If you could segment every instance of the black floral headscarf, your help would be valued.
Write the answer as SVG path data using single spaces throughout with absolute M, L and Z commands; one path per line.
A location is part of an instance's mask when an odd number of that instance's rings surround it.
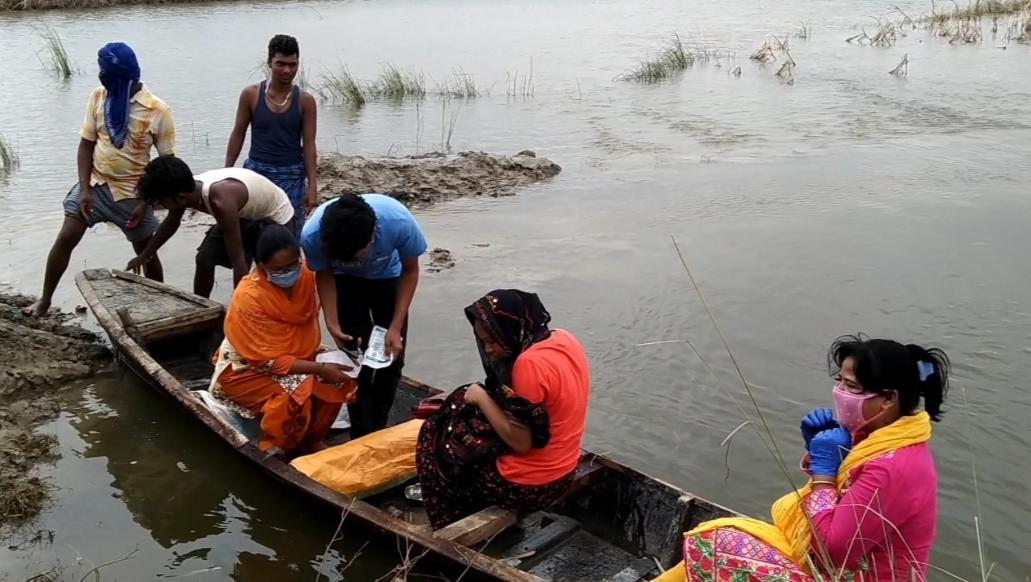
M 509 356 L 503 360 L 487 356 L 482 343 L 477 336 L 477 344 L 486 376 L 485 386 L 491 393 L 510 391 L 511 383 L 511 374 L 516 358 L 533 344 L 550 336 L 549 324 L 551 317 L 536 294 L 512 289 L 493 290 L 466 308 L 465 313 L 471 324 L 480 323 L 492 338 L 507 349 Z

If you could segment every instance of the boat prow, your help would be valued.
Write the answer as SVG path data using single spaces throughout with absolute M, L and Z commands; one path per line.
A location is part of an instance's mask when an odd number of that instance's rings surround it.
M 267 455 L 256 446 L 260 431 L 257 420 L 246 420 L 211 401 L 206 391 L 213 371 L 211 357 L 222 338 L 223 305 L 120 270 L 90 269 L 76 275 L 77 286 L 119 355 L 119 361 L 133 370 L 156 389 L 178 402 L 184 409 L 257 466 L 292 489 L 348 515 L 386 537 L 401 538 L 432 555 L 447 572 L 464 573 L 471 579 L 517 582 L 631 582 L 651 580 L 681 559 L 682 533 L 704 521 L 738 514 L 585 449 L 572 486 L 561 501 L 544 511 L 518 516 L 493 506 L 434 533 L 424 524 L 410 523 L 397 508 L 413 503 L 405 497 L 405 482 L 359 500 L 320 484 L 277 456 Z M 391 413 L 391 426 L 410 421 L 414 404 L 441 391 L 404 377 Z M 347 433 L 336 434 L 331 444 L 347 442 Z

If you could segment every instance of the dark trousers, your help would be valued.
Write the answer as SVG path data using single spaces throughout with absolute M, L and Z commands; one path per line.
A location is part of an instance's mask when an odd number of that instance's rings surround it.
M 343 275 L 336 275 L 338 317 L 341 330 L 354 338 L 346 348 L 354 350 L 360 337 L 362 349 L 367 348 L 372 328 L 376 325 L 389 329 L 394 314 L 399 278 L 377 279 L 367 279 Z M 364 368 L 359 373 L 356 401 L 347 406 L 351 424 L 350 434 L 352 439 L 386 428 L 390 412 L 402 374 L 404 351 L 388 367 L 375 370 Z M 401 329 L 403 344 L 407 348 L 407 317 Z

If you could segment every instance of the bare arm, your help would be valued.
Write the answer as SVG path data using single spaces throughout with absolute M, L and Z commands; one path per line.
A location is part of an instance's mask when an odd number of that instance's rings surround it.
M 209 190 L 209 200 L 212 213 L 222 230 L 227 251 L 233 270 L 233 289 L 249 271 L 244 252 L 240 224 L 239 209 L 240 205 L 237 201 L 237 197 L 233 196 L 231 188 L 246 189 L 243 185 L 229 180 L 212 185 Z
M 89 193 L 93 163 L 93 156 L 96 145 L 96 142 L 80 137 L 80 141 L 77 150 L 77 172 L 79 185 L 82 193 Z
M 126 270 L 132 270 L 146 263 L 154 257 L 159 249 L 177 232 L 184 214 L 184 210 L 178 210 L 176 211 L 169 211 L 145 249 L 135 258 L 128 265 Z M 141 206 L 146 205 L 142 201 Z
M 238 105 L 233 129 L 228 140 L 225 159 L 225 167 L 231 167 L 235 166 L 242 149 L 251 120 L 252 115 L 251 104 L 252 100 L 253 86 L 248 86 L 242 91 L 238 101 Z
M 416 256 L 415 258 L 401 260 L 402 268 L 398 283 L 398 289 L 395 304 L 394 315 L 390 327 L 394 329 L 400 330 L 407 317 L 419 280 L 419 260 Z
M 322 307 L 327 328 L 340 348 L 342 341 L 349 341 L 353 338 L 343 333 L 340 327 L 337 306 L 337 290 L 335 276 L 330 266 L 316 272 L 316 282 L 319 299 Z
M 306 212 L 315 208 L 318 204 L 317 163 L 316 135 L 317 129 L 317 107 L 314 97 L 306 91 L 301 91 L 302 144 L 304 163 L 307 179 L 307 190 L 304 202 Z

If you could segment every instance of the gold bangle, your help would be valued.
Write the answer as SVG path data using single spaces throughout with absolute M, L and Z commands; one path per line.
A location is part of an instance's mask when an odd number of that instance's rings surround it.
M 837 485 L 836 482 L 828 480 L 816 480 L 814 479 L 810 481 L 812 485 L 827 485 L 834 486 L 836 489 Z

